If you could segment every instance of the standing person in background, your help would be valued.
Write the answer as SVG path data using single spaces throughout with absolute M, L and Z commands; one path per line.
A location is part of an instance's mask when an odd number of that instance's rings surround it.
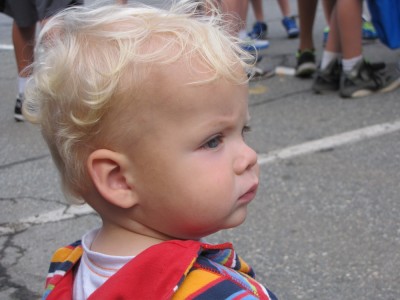
M 313 37 L 313 28 L 318 2 L 318 0 L 297 0 L 299 18 L 300 30 L 299 48 L 296 54 L 297 61 L 296 70 L 296 76 L 304 78 L 309 78 L 313 75 L 317 68 L 316 63 L 315 51 Z M 367 40 L 376 39 L 377 35 L 373 25 L 363 17 L 362 26 L 362 38 Z M 323 0 L 322 2 L 326 24 L 330 23 L 331 14 L 336 3 L 336 0 Z M 323 43 L 325 44 L 328 38 L 328 31 L 326 30 L 329 26 L 324 29 Z
M 362 51 L 362 0 L 336 0 L 331 15 L 329 24 L 330 30 L 327 42 L 323 52 L 320 67 L 313 85 L 313 89 L 315 93 L 323 93 L 327 91 L 339 91 L 340 96 L 346 98 L 353 98 L 365 96 L 377 92 L 389 92 L 400 86 L 400 75 L 397 69 L 390 70 L 383 64 L 371 64 L 364 59 Z
M 252 7 L 255 15 L 256 21 L 251 32 L 249 33 L 251 37 L 261 39 L 267 39 L 268 30 L 268 26 L 266 22 L 265 22 L 262 3 L 262 0 L 251 0 Z M 295 19 L 291 14 L 290 4 L 289 4 L 288 0 L 278 0 L 278 3 L 283 16 L 282 23 L 286 31 L 289 38 L 294 38 L 298 37 L 299 33 L 299 29 L 296 23 Z
M 299 47 L 296 55 L 297 63 L 295 76 L 303 78 L 309 78 L 313 75 L 317 68 L 313 35 L 313 29 L 318 2 L 318 0 L 297 0 L 299 17 L 300 31 Z M 322 3 L 326 22 L 329 24 L 331 13 L 335 4 L 335 0 L 323 0 Z
M 269 47 L 269 42 L 266 40 L 262 40 L 254 38 L 248 35 L 246 28 L 247 21 L 247 17 L 249 5 L 249 0 L 220 0 L 222 10 L 225 14 L 225 19 L 229 22 L 232 36 L 236 36 L 242 40 L 244 49 L 250 52 L 255 51 L 255 50 L 260 53 Z
M 299 20 L 300 30 L 299 47 L 296 56 L 297 60 L 296 71 L 295 75 L 303 78 L 310 77 L 316 70 L 316 65 L 315 50 L 313 38 L 313 29 L 315 18 L 318 2 L 318 0 L 297 0 Z
M 246 28 L 249 3 L 249 0 L 219 0 L 218 2 L 221 6 L 225 19 L 229 25 L 230 33 L 241 40 L 241 45 L 242 49 L 255 56 L 258 62 L 269 46 L 269 42 L 265 40 L 253 38 L 249 35 Z M 270 76 L 272 72 L 260 68 L 256 66 L 252 66 L 251 68 L 247 69 L 248 75 L 251 80 L 259 80 L 264 79 Z
M 26 0 L 5 0 L 2 12 L 13 18 L 12 33 L 12 37 L 18 73 L 17 86 L 18 84 L 18 91 L 14 111 L 14 117 L 16 121 L 24 121 L 21 110 L 24 99 L 24 94 L 26 83 L 31 74 L 31 70 L 28 67 L 33 63 L 34 55 L 34 46 L 36 30 L 36 25 L 38 21 L 45 22 L 46 18 L 51 16 L 63 9 L 70 6 L 83 4 L 83 0 L 38 0 L 34 1 Z

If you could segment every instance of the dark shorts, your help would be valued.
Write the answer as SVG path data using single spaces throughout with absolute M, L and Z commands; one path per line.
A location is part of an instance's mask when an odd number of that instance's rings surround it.
M 84 0 L 6 0 L 1 2 L 4 2 L 3 12 L 13 18 L 16 23 L 19 27 L 28 27 L 33 25 L 37 22 L 44 19 L 49 17 L 66 8 L 70 6 L 77 5 L 82 5 Z M 1 3 L 0 4 L 1 9 Z

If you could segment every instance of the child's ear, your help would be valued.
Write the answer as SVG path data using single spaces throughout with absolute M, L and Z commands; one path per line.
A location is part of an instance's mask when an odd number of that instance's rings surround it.
M 99 193 L 110 203 L 121 208 L 129 208 L 133 206 L 137 203 L 137 196 L 134 187 L 129 184 L 127 180 L 126 175 L 124 172 L 126 164 L 126 159 L 124 155 L 116 152 L 104 149 L 98 149 L 90 154 L 87 161 L 88 172 Z

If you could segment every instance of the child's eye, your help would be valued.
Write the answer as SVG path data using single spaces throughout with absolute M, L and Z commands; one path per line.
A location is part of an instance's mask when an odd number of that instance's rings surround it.
M 222 136 L 217 136 L 207 141 L 203 146 L 203 148 L 208 149 L 214 149 L 218 147 L 222 142 Z
M 244 134 L 250 132 L 251 131 L 251 127 L 249 125 L 245 125 L 242 130 L 242 136 L 246 135 Z

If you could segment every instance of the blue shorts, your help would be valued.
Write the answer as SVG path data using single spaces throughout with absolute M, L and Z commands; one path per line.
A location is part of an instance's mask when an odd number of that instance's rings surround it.
M 84 0 L 5 0 L 3 5 L 3 12 L 12 18 L 13 18 L 16 23 L 19 27 L 29 27 L 35 24 L 39 21 L 49 17 L 66 8 L 75 5 L 82 5 Z

